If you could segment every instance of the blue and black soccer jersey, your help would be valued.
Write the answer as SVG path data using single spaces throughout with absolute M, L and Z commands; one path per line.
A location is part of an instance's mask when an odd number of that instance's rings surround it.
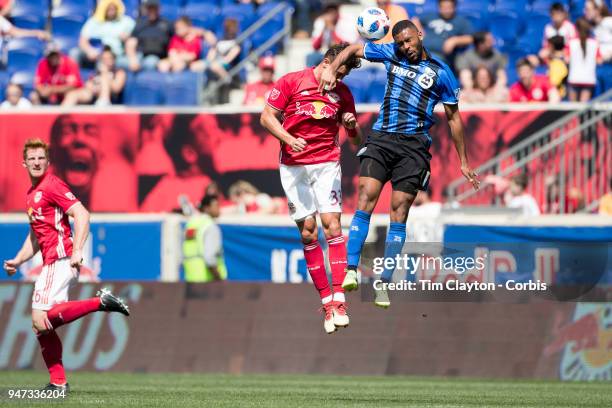
M 426 133 L 435 122 L 433 115 L 434 107 L 440 102 L 444 104 L 458 104 L 459 85 L 451 69 L 437 58 L 431 56 L 417 64 L 411 64 L 406 57 L 394 43 L 382 44 L 367 43 L 364 47 L 364 57 L 371 62 L 383 62 L 387 70 L 387 82 L 383 101 L 378 119 L 372 128 L 379 131 L 408 134 L 421 133 Z

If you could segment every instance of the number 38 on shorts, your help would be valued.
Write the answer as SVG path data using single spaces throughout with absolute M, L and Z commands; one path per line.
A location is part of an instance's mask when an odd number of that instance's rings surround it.
M 281 182 L 289 203 L 290 214 L 293 220 L 299 221 L 315 213 L 341 213 L 342 196 L 341 191 L 341 170 L 339 162 L 325 162 L 315 164 L 290 166 L 281 164 L 280 169 Z

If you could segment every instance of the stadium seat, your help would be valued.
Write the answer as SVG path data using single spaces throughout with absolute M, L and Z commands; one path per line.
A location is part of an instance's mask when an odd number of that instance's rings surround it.
M 279 32 L 283 30 L 285 23 L 285 12 L 289 9 L 285 6 L 281 11 L 274 15 L 272 19 L 267 22 L 254 33 L 251 37 L 254 49 L 256 49 Z M 273 10 L 278 7 L 278 3 L 265 3 L 257 9 L 257 19 L 260 19 Z M 262 51 L 269 51 L 274 54 L 278 54 L 282 41 Z
M 185 8 L 196 6 L 201 6 L 205 5 L 209 7 L 212 5 L 213 6 L 221 6 L 222 2 L 221 0 L 187 0 L 185 6 Z
M 520 35 L 521 29 L 521 23 L 519 18 L 512 13 L 500 13 L 496 12 L 491 14 L 489 21 L 489 25 L 490 31 L 497 41 L 497 45 L 501 48 L 515 44 L 517 39 Z
M 16 38 L 10 40 L 7 46 L 8 64 L 8 68 L 10 72 L 21 71 L 30 71 L 35 69 L 39 60 L 42 56 L 45 45 L 45 43 L 35 38 Z
M 365 69 L 358 69 L 352 71 L 349 75 L 345 77 L 342 81 L 348 86 L 352 93 L 356 103 L 367 103 L 368 91 L 372 78 L 372 74 L 371 70 Z
M 77 47 L 81 29 L 85 21 L 84 17 L 75 15 L 71 16 L 52 17 L 52 32 L 54 41 L 57 42 L 63 52 L 67 52 L 72 48 Z
M 138 17 L 139 13 L 140 4 L 139 0 L 123 0 L 123 2 L 125 6 L 125 14 L 135 19 Z
M 130 75 L 127 80 L 124 95 L 126 105 L 139 106 L 149 106 L 162 105 L 164 101 L 165 74 L 154 71 L 148 71 L 146 72 L 142 72 L 135 75 Z
M 162 16 L 171 21 L 175 20 L 179 17 L 183 15 L 182 8 L 182 0 L 162 0 L 160 7 L 160 11 Z
M 467 13 L 472 15 L 477 14 L 488 13 L 490 10 L 491 4 L 489 0 L 459 0 L 457 6 L 457 13 L 462 14 Z
M 494 3 L 492 8 L 494 12 L 499 13 L 509 14 L 513 14 L 516 16 L 524 16 L 527 10 L 528 0 L 514 0 L 510 1 L 504 0 L 496 0 Z
M 95 8 L 95 1 L 89 0 L 62 0 L 59 5 L 53 7 L 51 13 L 51 17 L 66 17 L 74 19 L 72 20 L 82 19 L 84 20 L 90 16 L 93 12 Z
M 437 1 L 425 1 L 421 4 L 415 3 L 400 3 L 399 5 L 403 6 L 406 10 L 410 18 L 417 16 L 418 17 L 425 15 L 437 13 Z
M 11 21 L 16 27 L 28 29 L 44 29 L 49 13 L 49 5 L 47 0 L 22 0 L 15 3 L 11 11 Z
M 200 101 L 201 91 L 203 89 L 204 77 L 202 73 L 187 72 L 168 74 L 166 77 L 166 82 L 164 88 L 164 99 L 165 105 L 174 106 L 194 106 L 199 105 Z
M 571 20 L 574 21 L 579 17 L 583 15 L 584 5 L 586 1 L 587 0 L 572 0 L 570 6 L 569 11 Z M 609 1 L 606 1 L 609 9 L 611 5 Z
M 464 13 L 462 10 L 459 14 L 468 20 L 471 24 L 474 31 L 488 31 L 489 27 L 488 20 L 488 16 L 489 16 L 487 12 L 479 13 L 471 13 L 473 12 Z
M 221 24 L 221 15 L 219 7 L 211 6 L 210 4 L 188 3 L 183 10 L 183 14 L 189 16 L 195 26 L 207 29 L 211 31 L 216 32 Z
M 550 7 L 554 2 L 558 2 L 564 4 L 569 13 L 570 8 L 569 7 L 569 0 L 533 0 L 531 3 L 530 7 L 529 7 L 532 13 L 537 14 L 549 15 Z
M 520 37 L 516 43 L 523 49 L 525 53 L 537 53 L 540 49 L 542 45 L 543 35 L 545 26 L 550 20 L 549 16 L 539 15 L 530 15 L 525 22 L 526 30 Z

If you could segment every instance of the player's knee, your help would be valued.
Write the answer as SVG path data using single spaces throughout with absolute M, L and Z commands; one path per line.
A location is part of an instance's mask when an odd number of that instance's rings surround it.
M 340 236 L 342 232 L 341 228 L 341 224 L 339 219 L 334 218 L 329 221 L 327 225 L 324 225 L 324 232 L 327 238 Z
M 303 244 L 307 244 L 317 240 L 318 238 L 318 234 L 316 220 L 312 217 L 307 217 L 304 221 L 303 229 L 301 227 L 301 237 Z

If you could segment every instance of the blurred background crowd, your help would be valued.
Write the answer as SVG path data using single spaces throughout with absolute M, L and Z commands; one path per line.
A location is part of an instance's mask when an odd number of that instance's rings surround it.
M 377 6 L 385 10 L 393 23 L 409 17 L 422 29 L 426 48 L 443 59 L 453 68 L 461 82 L 463 103 L 586 101 L 612 87 L 612 20 L 606 0 L 459 0 L 349 1 L 290 0 L 284 3 L 266 0 L 100 0 L 0 0 L 0 31 L 2 35 L 0 83 L 4 100 L 2 108 L 25 107 L 35 104 L 72 106 L 122 104 L 142 106 L 169 105 L 175 106 L 231 103 L 255 106 L 263 104 L 276 79 L 290 69 L 316 65 L 328 47 L 336 43 L 360 41 L 355 26 L 355 15 L 365 6 Z M 387 74 L 374 63 L 346 77 L 358 103 L 379 103 L 382 99 Z M 390 34 L 380 42 L 393 41 Z

